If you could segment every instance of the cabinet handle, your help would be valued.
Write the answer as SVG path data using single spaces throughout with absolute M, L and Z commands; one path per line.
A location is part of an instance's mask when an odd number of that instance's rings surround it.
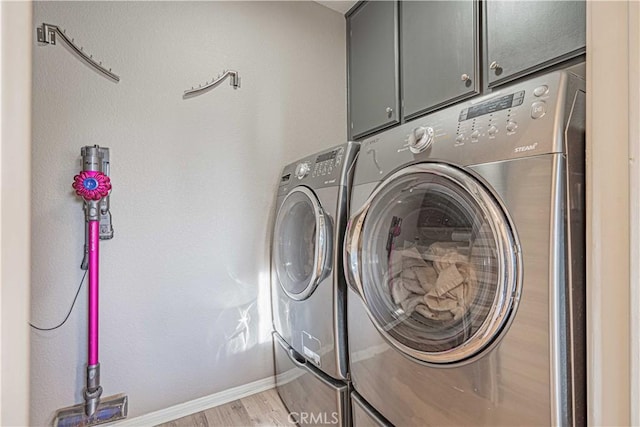
M 501 66 L 496 62 L 498 61 L 492 61 L 489 67 L 492 70 L 497 70 L 501 68 Z
M 466 73 L 461 75 L 461 81 L 465 82 L 470 80 L 470 76 Z
M 391 118 L 393 113 L 393 109 L 391 107 L 387 107 L 385 111 L 386 111 L 388 118 Z

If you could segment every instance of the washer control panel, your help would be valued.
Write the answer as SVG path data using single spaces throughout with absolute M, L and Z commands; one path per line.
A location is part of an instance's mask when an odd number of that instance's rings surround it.
M 455 139 L 455 146 L 461 146 L 467 143 L 477 143 L 482 139 L 495 139 L 499 133 L 505 132 L 509 135 L 515 134 L 518 128 L 518 117 L 520 110 L 525 98 L 525 89 L 472 105 L 460 111 L 458 118 L 458 122 Z
M 431 159 L 439 161 L 449 161 L 459 165 L 476 165 L 489 162 L 563 152 L 564 146 L 561 130 L 561 122 L 574 107 L 573 103 L 582 106 L 585 90 L 584 79 L 570 71 L 560 70 L 525 81 L 498 88 L 491 93 L 442 109 L 365 139 L 362 143 L 362 151 L 358 161 L 358 172 L 361 182 L 374 182 L 400 165 L 410 162 Z
M 461 111 L 459 117 L 459 121 L 462 121 L 475 118 L 484 115 L 511 108 L 516 107 L 522 104 L 524 99 L 525 91 L 523 90 L 517 92 L 502 96 L 496 99 L 494 99 L 478 104 L 466 108 Z
M 517 134 L 520 127 L 519 123 L 533 119 L 541 119 L 547 112 L 546 96 L 549 92 L 549 85 L 543 84 L 537 86 L 531 90 L 531 94 L 526 99 L 527 90 L 520 90 L 482 102 L 470 105 L 459 112 L 454 146 L 458 147 L 470 143 L 474 144 L 484 140 L 495 140 L 502 132 L 509 136 Z

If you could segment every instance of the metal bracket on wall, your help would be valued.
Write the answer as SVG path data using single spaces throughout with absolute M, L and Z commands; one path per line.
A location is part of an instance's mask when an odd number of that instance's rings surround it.
M 190 89 L 184 91 L 183 98 L 186 99 L 191 97 L 196 96 L 212 88 L 217 86 L 221 83 L 228 77 L 230 77 L 230 84 L 234 89 L 238 89 L 240 86 L 240 78 L 238 72 L 233 70 L 224 70 L 222 74 L 219 75 L 210 82 L 206 81 L 204 85 L 199 85 L 197 89 L 193 87 Z
M 73 38 L 69 39 L 66 34 L 66 30 L 61 30 L 58 26 L 45 23 L 41 26 L 37 28 L 37 40 L 39 43 L 55 45 L 57 37 L 58 35 L 63 42 L 82 60 L 97 71 L 108 78 L 119 83 L 120 77 L 112 72 L 110 68 L 108 69 L 102 65 L 102 62 L 94 60 L 92 55 L 85 53 L 83 47 L 78 47 Z

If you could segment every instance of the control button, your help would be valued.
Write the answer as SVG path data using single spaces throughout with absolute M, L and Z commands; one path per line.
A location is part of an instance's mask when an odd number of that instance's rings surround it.
M 417 154 L 422 152 L 429 148 L 433 142 L 434 136 L 434 131 L 432 127 L 417 127 L 409 134 L 408 138 L 408 142 L 409 148 L 412 153 Z
M 476 130 L 472 132 L 470 136 L 472 139 L 476 139 L 477 140 L 480 135 L 479 131 L 477 130 Z
M 459 134 L 456 138 L 456 140 L 459 144 L 460 143 L 464 140 L 464 136 L 463 134 Z
M 515 107 L 521 105 L 523 103 L 523 99 L 525 98 L 515 98 L 512 103 L 512 107 Z
M 533 92 L 534 96 L 539 97 L 547 93 L 549 88 L 548 87 L 547 85 L 542 85 L 537 87 L 533 90 Z
M 309 164 L 305 162 L 306 163 L 301 163 L 297 165 L 295 172 L 295 176 L 299 179 L 302 179 L 309 174 L 310 170 L 310 168 Z
M 517 123 L 513 121 L 509 121 L 506 126 L 506 130 L 509 132 L 514 132 L 517 128 Z
M 495 125 L 491 125 L 488 129 L 488 132 L 490 136 L 494 136 L 498 131 L 498 129 Z
M 330 164 L 328 168 L 328 173 L 330 174 L 332 172 L 333 168 Z
M 545 115 L 546 111 L 546 103 L 543 101 L 535 101 L 531 106 L 531 116 L 533 119 L 537 119 L 542 117 Z
M 94 190 L 98 188 L 99 184 L 98 180 L 92 177 L 88 177 L 84 179 L 82 183 L 84 188 L 87 190 Z

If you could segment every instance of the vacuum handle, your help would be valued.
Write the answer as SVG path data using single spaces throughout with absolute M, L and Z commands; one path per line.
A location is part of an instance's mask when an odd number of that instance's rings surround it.
M 99 221 L 91 219 L 88 223 L 89 233 L 89 269 L 88 304 L 88 365 L 93 366 L 99 364 L 98 343 L 99 321 Z

